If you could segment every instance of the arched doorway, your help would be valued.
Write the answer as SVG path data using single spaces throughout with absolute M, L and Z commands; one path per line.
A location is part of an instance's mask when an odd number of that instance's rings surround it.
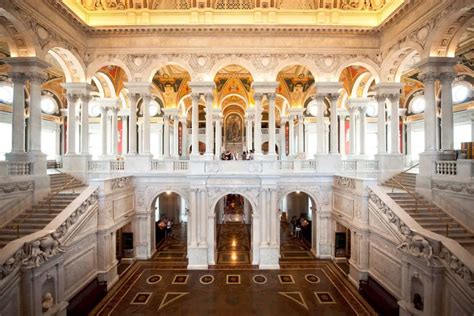
M 153 200 L 152 209 L 154 221 L 153 225 L 154 229 L 154 236 L 156 253 L 154 259 L 162 261 L 180 262 L 186 260 L 187 252 L 187 227 L 188 217 L 187 219 L 188 208 L 186 200 L 177 192 L 167 191 L 160 194 Z
M 279 209 L 281 210 L 280 241 L 280 261 L 287 263 L 305 261 L 310 261 L 315 259 L 316 250 L 316 215 L 315 217 L 316 205 L 314 199 L 307 193 L 300 191 L 295 191 L 287 194 L 280 200 Z
M 215 256 L 217 264 L 250 264 L 252 260 L 251 252 L 252 246 L 252 216 L 253 210 L 250 201 L 240 194 L 228 194 L 219 199 L 214 208 L 215 216 Z

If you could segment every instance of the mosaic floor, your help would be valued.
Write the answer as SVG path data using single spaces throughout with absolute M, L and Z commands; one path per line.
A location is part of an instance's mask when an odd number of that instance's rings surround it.
M 167 239 L 167 240 L 160 245 L 155 254 L 152 258 L 151 261 L 170 264 L 174 265 L 178 264 L 187 265 L 187 261 L 186 256 L 187 250 L 186 231 L 187 233 L 186 223 L 182 223 L 180 224 L 174 225 L 171 235 Z
M 217 225 L 217 235 L 218 233 L 217 244 L 218 255 L 217 262 L 219 264 L 250 264 L 250 242 L 249 233 L 250 225 L 248 225 L 237 223 L 229 223 L 221 225 Z
M 311 262 L 316 260 L 315 256 L 310 252 L 310 247 L 300 239 L 291 236 L 290 225 L 282 223 L 280 227 L 280 263 L 304 263 Z
M 90 315 L 291 315 L 371 315 L 376 314 L 349 284 L 337 267 L 326 261 L 321 261 L 298 268 L 277 270 L 258 270 L 254 269 L 240 270 L 215 269 L 206 271 L 188 270 L 166 266 L 158 262 L 148 261 L 138 261 L 128 270 L 126 274 Z

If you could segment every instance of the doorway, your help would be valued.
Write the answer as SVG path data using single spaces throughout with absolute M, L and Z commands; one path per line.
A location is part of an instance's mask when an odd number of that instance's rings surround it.
M 251 257 L 250 253 L 251 247 L 252 208 L 250 203 L 246 198 L 239 194 L 228 194 L 220 199 L 216 205 L 215 209 L 216 219 L 216 246 L 217 264 L 251 264 Z

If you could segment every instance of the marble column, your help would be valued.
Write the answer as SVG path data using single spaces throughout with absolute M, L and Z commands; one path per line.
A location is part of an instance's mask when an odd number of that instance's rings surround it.
M 127 115 L 122 115 L 122 150 L 121 155 L 125 155 L 128 151 L 128 128 Z
M 399 130 L 399 104 L 400 94 L 391 94 L 390 96 L 391 110 L 391 119 L 390 123 L 391 135 L 391 142 L 390 153 L 393 154 L 400 154 Z
M 252 124 L 254 116 L 253 114 L 247 113 L 245 117 L 246 121 L 246 138 L 247 150 L 249 151 L 253 149 L 252 143 L 253 145 L 252 134 Z
M 333 154 L 337 154 L 339 153 L 338 148 L 338 125 L 337 106 L 337 102 L 339 98 L 339 93 L 334 93 L 336 94 L 331 94 L 329 95 L 330 105 L 331 114 L 330 115 L 330 153 Z
M 146 94 L 147 95 L 143 95 L 142 100 L 143 122 L 143 144 L 142 142 L 143 147 L 142 154 L 149 155 L 150 155 L 150 116 L 149 111 L 150 99 L 151 99 L 150 95 Z
M 164 136 L 163 141 L 164 153 L 164 157 L 165 159 L 169 159 L 170 157 L 170 132 L 169 115 L 165 114 L 163 117 L 164 121 L 163 126 L 164 124 Z
M 263 95 L 260 93 L 255 93 L 254 97 L 255 101 L 255 116 L 254 123 L 255 121 L 254 131 L 254 142 L 255 156 L 260 156 L 262 153 L 261 149 L 262 145 L 262 140 L 261 142 L 262 134 L 261 129 L 262 107 L 262 99 Z
M 199 132 L 198 117 L 199 107 L 199 103 L 200 95 L 196 93 L 193 93 L 192 96 L 192 148 L 191 157 L 196 157 L 200 155 L 199 152 L 198 136 Z
M 24 90 L 26 78 L 25 74 L 17 73 L 10 73 L 9 76 L 12 80 L 13 84 L 13 101 L 12 105 L 13 109 L 12 116 L 12 153 L 25 153 L 25 107 Z
M 81 154 L 86 155 L 90 154 L 89 153 L 89 106 L 90 96 L 88 95 L 82 95 L 80 96 L 81 106 Z
M 191 204 L 189 208 L 190 212 L 189 220 L 188 221 L 190 225 L 191 234 L 190 243 L 191 246 L 195 246 L 197 245 L 197 241 L 198 235 L 197 236 L 198 219 L 198 215 L 197 194 L 197 189 L 191 189 L 190 192 L 190 204 Z
M 345 141 L 345 124 L 346 114 L 342 113 L 340 113 L 338 117 L 339 117 L 339 136 L 340 150 L 340 154 L 344 155 L 346 154 Z
M 360 136 L 359 134 L 360 140 L 360 153 L 361 155 L 365 155 L 366 149 L 366 113 L 367 109 L 366 105 L 365 105 L 358 107 L 359 112 L 360 128 Z
M 295 119 L 293 114 L 290 114 L 289 123 L 289 156 L 292 157 L 295 155 L 295 134 L 294 119 Z
M 270 241 L 271 245 L 276 246 L 278 243 L 278 236 L 277 232 L 278 232 L 277 226 L 279 225 L 278 210 L 278 195 L 276 190 L 271 190 L 270 193 L 270 200 L 269 217 L 271 228 L 271 234 Z
M 172 153 L 173 158 L 178 159 L 179 157 L 179 133 L 178 131 L 179 127 L 178 122 L 179 124 L 179 119 L 177 114 L 173 116 L 173 155 Z
M 107 107 L 101 107 L 101 118 L 100 122 L 101 126 L 101 141 L 102 139 L 101 146 L 101 156 L 106 156 L 107 154 L 107 111 L 108 111 Z
M 288 117 L 284 116 L 281 116 L 280 119 L 280 159 L 285 159 L 286 157 L 286 130 L 285 132 L 287 121 L 288 123 Z
M 266 199 L 266 203 L 267 207 L 266 208 L 266 218 L 267 220 L 265 224 L 267 227 L 265 240 L 268 245 L 270 245 L 271 241 L 271 234 L 273 229 L 272 226 L 272 216 L 271 216 L 273 209 L 272 211 L 272 206 L 273 206 L 271 201 L 272 199 L 271 194 L 272 190 L 271 189 L 267 189 Z
M 200 232 L 200 236 L 199 245 L 202 246 L 206 244 L 207 238 L 207 218 L 208 220 L 207 211 L 207 198 L 206 191 L 205 189 L 201 189 L 199 190 L 200 208 L 199 214 L 200 222 L 199 220 Z
M 323 95 L 318 95 L 316 96 L 317 104 L 317 154 L 324 154 L 324 145 L 325 147 L 324 138 L 324 123 L 325 125 L 324 119 L 325 99 Z
M 385 113 L 385 107 L 386 97 L 387 96 L 378 94 L 376 97 L 377 102 L 378 106 L 378 117 L 377 126 L 378 148 L 378 153 L 379 155 L 384 154 L 386 154 L 386 144 Z
M 213 155 L 214 136 L 213 133 L 213 124 L 212 120 L 213 112 L 212 106 L 213 100 L 213 94 L 211 93 L 206 93 L 205 96 L 206 106 L 205 104 L 206 118 L 206 130 L 205 128 L 206 136 L 205 134 L 206 142 L 206 146 L 205 157 L 208 159 L 212 159 Z
M 268 128 L 269 138 L 269 143 L 268 141 L 269 146 L 268 155 L 273 156 L 276 158 L 275 145 L 275 136 L 276 132 L 275 127 L 276 129 L 275 122 L 275 97 L 276 97 L 275 93 L 270 93 L 266 95 L 269 103 L 269 124 Z
M 435 81 L 438 75 L 437 73 L 433 72 L 426 72 L 428 73 L 423 73 L 420 77 L 424 85 L 425 108 L 424 117 L 425 146 L 425 152 L 433 152 L 437 151 L 437 140 L 436 136 L 437 122 L 436 111 L 435 88 Z
M 442 129 L 441 134 L 441 146 L 442 150 L 453 150 L 454 146 L 453 121 L 453 108 L 452 85 L 453 81 L 457 75 L 453 72 L 444 72 L 440 74 L 441 88 L 441 114 L 442 112 L 441 121 L 441 125 Z
M 267 230 L 269 229 L 269 222 L 267 217 L 267 213 L 266 209 L 268 208 L 268 204 L 266 195 L 267 191 L 266 189 L 261 189 L 260 194 L 260 202 L 261 208 L 260 206 L 261 218 L 261 244 L 266 245 L 268 245 L 268 242 L 266 238 L 267 234 Z
M 137 96 L 133 93 L 129 95 L 130 103 L 129 125 L 129 149 L 128 154 L 132 155 L 136 155 L 137 153 L 137 103 Z
M 67 110 L 68 108 L 67 117 L 67 155 L 72 155 L 76 154 L 75 148 L 76 148 L 75 144 L 76 128 L 76 109 L 75 111 L 77 100 L 77 95 L 71 94 L 67 94 Z
M 117 107 L 113 107 L 115 108 L 111 108 L 112 116 L 112 132 L 111 130 L 112 136 L 111 153 L 114 157 L 118 155 L 118 114 L 119 108 Z
M 41 151 L 41 119 L 41 85 L 45 78 L 41 73 L 34 73 L 29 77 L 30 85 L 30 102 L 29 106 L 30 110 L 30 114 L 28 127 L 29 135 L 29 147 L 28 151 L 40 153 Z M 72 147 L 73 153 L 75 153 L 75 147 Z M 73 117 L 75 120 L 75 115 Z
M 303 114 L 298 114 L 298 154 L 299 156 L 305 152 L 304 145 L 304 119 Z
M 219 160 L 221 155 L 222 141 L 222 135 L 221 116 L 219 113 L 215 118 L 216 137 L 215 152 L 215 156 L 217 160 Z
M 349 129 L 350 135 L 350 154 L 352 155 L 356 154 L 356 117 L 357 107 L 353 106 L 352 105 L 349 109 L 350 115 L 350 131 Z
M 181 155 L 182 158 L 186 159 L 187 157 L 187 138 L 188 134 L 187 127 L 187 121 L 185 117 L 184 118 L 180 118 L 182 134 Z

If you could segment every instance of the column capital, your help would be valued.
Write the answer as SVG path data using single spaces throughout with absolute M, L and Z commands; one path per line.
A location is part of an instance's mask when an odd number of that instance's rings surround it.
M 280 120 L 281 124 L 286 124 L 287 121 L 288 123 L 289 117 L 287 116 L 280 116 Z
M 8 76 L 14 84 L 25 84 L 25 83 L 28 79 L 27 75 L 24 73 L 14 72 L 10 72 L 9 71 Z
M 45 82 L 47 79 L 47 75 L 41 72 L 27 72 L 25 74 L 30 82 L 31 83 L 41 84 Z
M 274 92 L 270 93 L 265 94 L 267 95 L 267 99 L 270 104 L 274 105 L 274 104 L 276 97 L 276 93 Z
M 66 93 L 66 97 L 67 101 L 68 104 L 72 103 L 77 102 L 77 101 L 79 97 L 79 95 L 74 93 Z
M 209 103 L 212 107 L 213 96 L 213 93 L 211 92 L 207 92 L 209 93 L 205 93 L 204 95 L 206 102 L 206 107 Z
M 420 73 L 419 78 L 424 84 L 428 84 L 433 83 L 438 79 L 439 75 L 439 73 L 435 71 L 430 71 L 428 72 Z
M 194 103 L 198 104 L 201 97 L 201 94 L 197 93 L 192 93 L 191 96 L 193 104 L 196 104 Z
M 89 95 L 91 90 L 92 90 L 92 85 L 85 82 L 75 83 L 65 82 L 67 83 L 62 83 L 61 86 L 69 93 L 74 93 L 79 95 L 83 94 L 85 95 Z
M 453 82 L 456 77 L 456 73 L 453 71 L 451 72 L 443 72 L 439 74 L 439 78 L 442 84 L 449 84 Z
M 255 92 L 254 95 L 254 99 L 255 101 L 260 103 L 261 102 L 263 97 L 263 93 L 257 92 Z

